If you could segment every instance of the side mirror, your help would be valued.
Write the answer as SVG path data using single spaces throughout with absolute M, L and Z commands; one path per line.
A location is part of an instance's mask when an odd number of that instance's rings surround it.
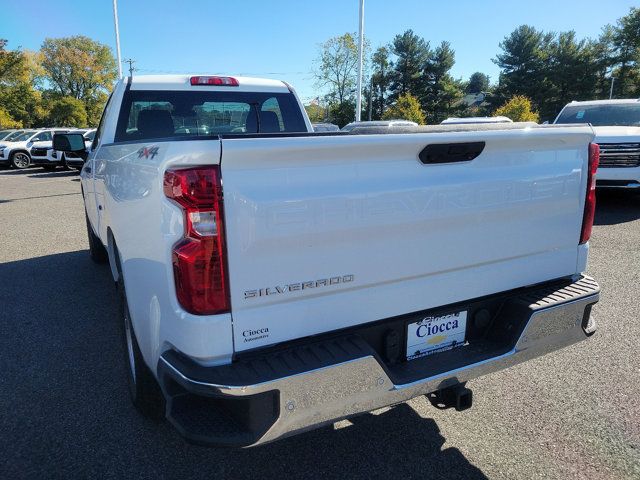
M 544 120 L 543 125 L 548 125 L 549 123 L 548 119 L 547 121 L 545 121 Z
M 53 139 L 53 149 L 60 151 L 77 153 L 84 160 L 86 160 L 87 152 L 83 135 L 79 133 L 63 133 L 61 134 L 54 134 Z

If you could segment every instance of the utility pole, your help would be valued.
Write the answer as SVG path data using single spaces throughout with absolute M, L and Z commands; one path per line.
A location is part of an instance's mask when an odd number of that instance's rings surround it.
M 120 48 L 119 28 L 118 19 L 117 4 L 117 0 L 113 0 L 113 6 L 114 20 L 116 43 L 117 62 L 118 68 L 118 78 L 122 78 L 122 64 Z
M 373 87 L 373 76 L 372 74 L 370 84 L 369 101 L 368 116 L 368 120 L 371 121 L 372 119 L 372 107 Z
M 361 121 L 362 93 L 363 60 L 364 38 L 364 0 L 359 0 L 359 39 L 358 54 L 359 58 L 358 67 L 357 95 L 356 96 L 356 121 Z
M 615 77 L 612 76 L 611 78 L 611 82 L 610 93 L 609 99 L 612 99 L 614 85 Z
M 133 76 L 133 72 L 136 70 L 133 66 L 134 63 L 136 63 L 136 61 L 130 58 L 128 59 L 123 60 L 123 63 L 128 63 L 129 65 L 129 75 L 132 76 Z

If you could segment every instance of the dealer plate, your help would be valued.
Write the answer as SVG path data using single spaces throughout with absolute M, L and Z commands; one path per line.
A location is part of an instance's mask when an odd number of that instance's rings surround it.
M 439 316 L 428 316 L 417 322 L 410 323 L 407 328 L 407 359 L 410 360 L 424 356 L 452 349 L 452 348 L 464 345 L 467 319 L 467 310 L 457 312 Z

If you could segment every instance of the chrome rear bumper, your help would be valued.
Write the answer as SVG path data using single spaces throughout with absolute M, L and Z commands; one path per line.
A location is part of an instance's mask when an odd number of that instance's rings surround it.
M 545 354 L 585 339 L 595 331 L 595 325 L 590 316 L 591 306 L 599 300 L 599 285 L 589 277 L 582 277 L 574 282 L 557 289 L 540 289 L 526 292 L 515 298 L 519 303 L 527 305 L 528 317 L 514 343 L 501 354 L 407 382 L 398 381 L 399 376 L 358 336 L 347 336 L 270 355 L 248 364 L 238 366 L 201 368 L 198 372 L 191 370 L 188 362 L 175 352 L 165 352 L 158 363 L 158 376 L 167 400 L 167 417 L 186 438 L 197 443 L 232 446 L 252 446 L 318 427 L 353 415 L 398 403 L 497 371 Z M 428 371 L 435 359 L 426 358 L 407 362 L 399 368 Z

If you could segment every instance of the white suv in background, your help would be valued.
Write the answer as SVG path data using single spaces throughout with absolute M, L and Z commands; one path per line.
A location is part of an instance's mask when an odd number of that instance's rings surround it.
M 16 136 L 10 136 L 10 141 L 0 141 L 0 165 L 5 164 L 9 164 L 15 168 L 22 169 L 29 167 L 31 164 L 31 159 L 29 151 L 35 142 L 47 141 L 51 141 L 53 137 L 53 133 L 57 131 L 65 131 L 67 130 L 49 129 L 29 129 Z
M 64 153 L 53 150 L 52 139 L 45 140 L 34 142 L 29 149 L 29 153 L 31 161 L 31 165 L 40 166 L 46 170 L 51 171 L 56 169 L 56 167 L 64 165 Z M 51 136 L 56 133 L 65 133 L 69 131 L 69 129 L 55 129 L 48 132 L 45 138 L 50 135 Z
M 597 187 L 636 189 L 640 188 L 640 99 L 621 99 L 578 102 L 572 102 L 565 106 L 553 123 L 560 124 L 591 123 L 596 135 L 594 142 L 600 145 L 600 161 L 596 176 Z

